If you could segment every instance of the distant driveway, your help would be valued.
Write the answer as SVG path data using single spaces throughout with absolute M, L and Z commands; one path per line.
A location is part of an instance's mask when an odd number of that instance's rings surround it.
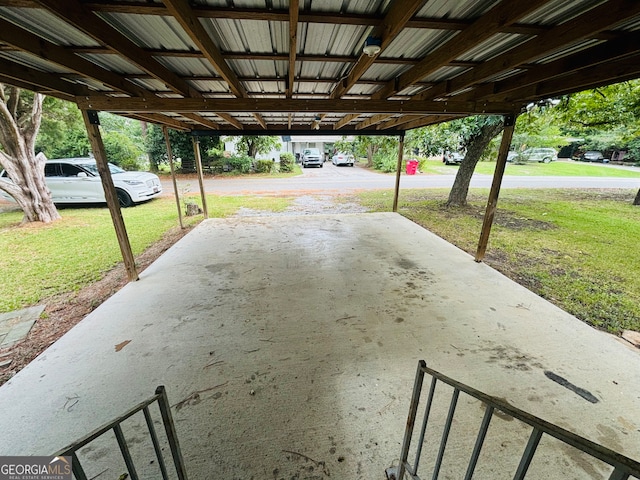
M 365 190 L 394 189 L 396 175 L 380 173 L 359 167 L 335 166 L 327 161 L 322 168 L 311 168 L 303 169 L 303 174 L 295 177 L 283 178 L 254 177 L 248 176 L 231 178 L 218 176 L 205 179 L 205 189 L 207 193 L 228 194 L 267 194 L 279 193 L 284 194 L 297 192 L 347 194 Z M 577 188 L 600 189 L 611 188 L 636 189 L 640 187 L 640 179 L 636 178 L 568 177 L 553 177 L 505 176 L 501 188 Z M 456 169 L 451 174 L 439 175 L 420 174 L 416 175 L 402 175 L 400 189 L 417 188 L 450 188 L 454 182 Z M 198 182 L 195 176 L 185 179 L 181 177 L 178 181 L 178 189 L 182 192 L 198 192 Z M 470 187 L 489 188 L 492 180 L 491 175 L 474 174 Z M 162 181 L 165 193 L 173 194 L 173 187 L 170 178 L 165 177 Z

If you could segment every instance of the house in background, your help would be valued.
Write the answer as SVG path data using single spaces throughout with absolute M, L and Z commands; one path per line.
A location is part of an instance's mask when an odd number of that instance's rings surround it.
M 334 143 L 345 138 L 350 141 L 353 141 L 354 137 L 350 136 L 345 137 L 340 135 L 319 135 L 313 136 L 284 136 L 278 137 L 282 147 L 278 150 L 273 150 L 266 154 L 257 154 L 256 159 L 274 159 L 278 162 L 281 153 L 289 152 L 293 154 L 297 162 L 302 155 L 304 148 L 317 148 L 325 154 L 325 161 L 330 161 L 334 151 Z M 237 150 L 234 140 L 231 138 L 225 142 L 225 150 L 236 154 Z

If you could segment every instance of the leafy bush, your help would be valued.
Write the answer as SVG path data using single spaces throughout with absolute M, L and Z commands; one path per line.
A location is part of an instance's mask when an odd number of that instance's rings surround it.
M 251 157 L 244 155 L 234 155 L 224 159 L 232 171 L 240 173 L 248 173 L 251 169 L 253 159 Z
M 288 152 L 280 154 L 280 172 L 292 172 L 295 159 L 293 154 Z
M 383 152 L 379 152 L 373 155 L 373 167 L 377 170 L 387 173 L 396 171 L 397 165 L 397 154 L 387 153 Z
M 272 160 L 257 160 L 255 164 L 255 172 L 258 173 L 270 173 L 272 170 L 274 163 Z

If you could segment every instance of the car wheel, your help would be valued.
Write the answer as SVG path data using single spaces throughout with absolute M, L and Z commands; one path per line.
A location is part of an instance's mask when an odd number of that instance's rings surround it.
M 121 189 L 116 189 L 117 198 L 119 202 L 121 208 L 125 208 L 130 207 L 134 204 L 129 194 L 125 191 Z
M 544 158 L 543 158 L 542 162 L 546 164 L 551 162 L 551 158 L 547 157 L 546 157 Z
M 320 164 L 319 167 L 322 168 L 323 168 L 323 164 Z

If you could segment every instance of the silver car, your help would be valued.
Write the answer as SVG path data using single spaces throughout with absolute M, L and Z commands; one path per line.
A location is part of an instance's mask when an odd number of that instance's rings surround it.
M 340 165 L 345 165 L 353 167 L 354 165 L 355 159 L 353 155 L 348 153 L 338 152 L 332 156 L 332 161 L 333 165 L 339 166 Z
M 68 159 L 56 159 L 48 160 L 45 165 L 45 182 L 51 193 L 54 204 L 101 203 L 106 202 L 103 188 L 95 159 L 90 158 L 72 158 Z M 151 173 L 126 171 L 110 163 L 109 167 L 119 202 L 122 207 L 128 207 L 155 197 L 162 193 L 162 187 L 158 176 Z M 6 172 L 2 171 L 0 175 L 0 181 L 11 181 Z M 7 194 L 2 195 L 12 200 Z

